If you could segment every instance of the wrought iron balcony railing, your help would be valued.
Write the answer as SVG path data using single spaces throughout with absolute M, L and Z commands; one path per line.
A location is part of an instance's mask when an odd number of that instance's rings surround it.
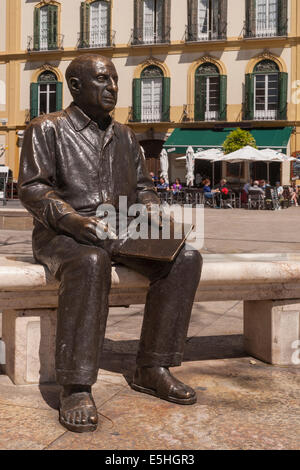
M 185 41 L 188 42 L 201 42 L 210 41 L 225 40 L 226 38 L 226 32 L 222 33 L 212 31 L 208 30 L 209 31 L 203 32 L 199 31 L 199 28 L 197 24 L 194 24 L 190 25 L 186 25 L 185 32 Z M 226 29 L 227 23 L 225 26 L 224 24 L 224 29 Z
M 249 112 L 246 103 L 242 103 L 242 116 L 244 121 L 272 121 L 281 120 L 279 109 L 267 110 L 255 110 L 251 111 L 251 118 L 249 118 Z
M 143 45 L 164 44 L 170 42 L 170 32 L 171 28 L 169 28 L 164 31 L 154 31 L 153 28 L 145 28 L 141 29 L 135 28 L 131 30 L 130 45 Z
M 77 48 L 96 48 L 115 47 L 115 39 L 116 31 L 110 31 L 105 30 L 101 31 L 93 32 L 95 31 L 87 32 L 82 32 L 78 33 Z
M 186 104 L 184 105 L 183 106 L 183 110 L 181 118 L 181 122 L 200 122 L 200 121 L 204 122 L 219 121 L 220 119 L 220 114 L 219 110 L 210 111 L 206 111 L 202 114 L 201 112 L 202 116 L 200 119 L 200 113 L 196 110 L 194 105 Z
M 254 120 L 260 121 L 264 121 L 277 120 L 278 118 L 278 110 L 276 109 L 272 110 L 255 110 L 254 113 Z
M 243 36 L 246 38 L 252 39 L 258 38 L 256 39 L 262 38 L 281 37 L 286 36 L 287 32 L 288 20 L 285 21 L 280 24 L 280 27 L 277 23 L 272 26 L 268 26 L 264 21 L 256 23 L 255 28 L 252 31 L 248 24 L 244 22 L 243 32 Z
M 37 51 L 45 51 L 58 50 L 62 50 L 63 48 L 64 35 L 62 34 L 58 34 L 55 38 L 50 40 L 50 35 L 45 35 L 37 37 L 39 38 L 32 36 L 28 36 L 27 41 L 27 50 L 28 52 Z
M 141 107 L 131 107 L 129 113 L 128 122 L 141 122 L 145 123 L 164 122 L 170 122 L 170 107 L 165 108 L 167 109 L 162 110 L 161 106 L 148 106 L 146 105 Z

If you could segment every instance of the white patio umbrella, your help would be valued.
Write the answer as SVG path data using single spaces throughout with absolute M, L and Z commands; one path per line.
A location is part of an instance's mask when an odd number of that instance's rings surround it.
M 212 167 L 212 180 L 214 186 L 214 165 L 215 161 L 219 161 L 219 160 L 224 154 L 221 150 L 216 148 L 211 148 L 213 149 L 204 150 L 194 153 L 194 159 L 197 160 L 207 160 L 211 162 L 213 166 Z M 183 156 L 185 157 L 179 157 L 175 159 L 179 161 L 180 161 L 188 159 L 187 158 L 187 156 Z
M 264 160 L 267 164 L 267 179 L 269 182 L 269 175 L 270 163 L 275 162 L 279 162 L 279 163 L 295 161 L 296 159 L 292 157 L 290 157 L 282 153 L 270 148 L 269 148 L 264 149 L 259 151 L 265 156 L 266 160 Z
M 236 163 L 251 162 L 266 161 L 267 157 L 262 154 L 262 152 L 253 147 L 249 146 L 246 146 L 234 152 L 225 155 L 219 159 L 219 161 L 223 161 L 231 163 Z M 241 178 L 241 166 L 240 164 L 239 181 Z
M 270 179 L 270 163 L 273 162 L 279 162 L 281 163 L 283 161 L 282 158 L 278 152 L 273 149 L 267 148 L 259 151 L 262 153 L 265 159 L 266 160 L 262 160 L 267 164 L 267 180 L 269 183 Z
M 168 176 L 169 165 L 168 154 L 166 150 L 164 149 L 163 149 L 160 154 L 160 168 L 161 170 L 160 177 L 164 178 L 166 183 L 169 184 L 169 174 Z
M 280 162 L 293 161 L 297 160 L 296 158 L 289 156 L 283 153 L 270 148 L 266 148 L 266 149 L 261 150 L 261 153 L 270 158 L 270 161 Z
M 186 177 L 186 182 L 187 186 L 193 186 L 195 177 L 194 175 L 195 165 L 195 157 L 193 148 L 190 146 L 189 146 L 186 153 L 186 168 L 187 172 Z
M 264 158 L 266 158 L 260 151 L 253 147 L 249 146 L 246 146 L 234 152 L 227 154 L 222 157 L 219 158 L 219 161 L 225 161 L 231 163 L 240 163 L 246 161 L 253 161 L 251 162 L 260 161 L 265 161 Z
M 281 154 L 273 149 L 269 148 L 264 149 L 259 151 L 264 155 L 266 159 L 265 161 L 270 162 L 274 161 L 277 162 L 281 162 L 282 160 Z
M 195 153 L 195 158 L 210 161 L 212 164 L 212 187 L 214 187 L 215 181 L 215 161 L 217 161 L 224 156 L 224 154 L 220 149 L 214 148 L 213 148 L 199 152 Z
M 292 162 L 297 160 L 297 158 L 289 156 L 286 155 L 282 153 L 278 153 L 278 156 L 283 159 L 281 160 L 284 162 Z

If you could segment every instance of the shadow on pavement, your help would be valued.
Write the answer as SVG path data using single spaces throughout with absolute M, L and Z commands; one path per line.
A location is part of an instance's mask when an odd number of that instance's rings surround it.
M 225 335 L 221 336 L 193 337 L 187 339 L 184 357 L 184 362 L 212 360 L 220 359 L 239 358 L 247 356 L 244 350 L 243 339 L 243 335 Z M 99 368 L 110 372 L 122 374 L 127 382 L 130 383 L 135 369 L 136 357 L 139 341 L 137 340 L 129 340 L 121 341 L 117 340 L 105 339 L 103 351 L 101 358 Z M 55 384 L 40 384 L 39 387 L 42 397 L 49 406 L 54 409 L 58 409 L 59 403 L 59 395 L 61 388 Z
M 187 339 L 183 362 L 234 358 L 238 358 L 247 356 L 244 350 L 244 339 L 243 335 L 225 335 L 221 336 L 193 337 Z M 132 373 L 135 369 L 135 360 L 139 342 L 138 340 L 117 341 L 109 339 L 105 339 L 103 351 L 100 362 L 100 368 L 108 371 L 125 375 Z

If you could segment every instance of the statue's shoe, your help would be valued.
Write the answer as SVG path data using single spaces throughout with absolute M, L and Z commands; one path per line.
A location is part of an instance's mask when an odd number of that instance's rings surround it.
M 139 392 L 148 394 L 170 402 L 182 405 L 191 405 L 197 403 L 197 397 L 196 393 L 192 388 L 176 379 L 170 372 L 168 368 L 160 367 L 146 368 L 137 368 L 135 374 L 133 381 L 130 385 L 132 389 Z
M 80 392 L 78 393 L 74 393 L 68 396 L 64 396 L 62 392 L 60 397 L 59 420 L 62 425 L 67 429 L 73 432 L 81 433 L 86 432 L 91 432 L 97 430 L 98 418 L 97 411 L 95 403 L 91 393 L 85 392 Z

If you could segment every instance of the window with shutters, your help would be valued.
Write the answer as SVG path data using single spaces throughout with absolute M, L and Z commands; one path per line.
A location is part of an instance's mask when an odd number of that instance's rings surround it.
M 163 70 L 159 66 L 152 64 L 143 69 L 139 78 L 135 78 L 133 81 L 133 105 L 129 120 L 135 122 L 170 122 L 170 78 L 165 76 Z
M 95 1 L 86 1 L 81 3 L 80 28 L 78 48 L 98 48 L 111 46 L 112 42 L 111 29 L 111 4 L 110 0 Z
M 263 60 L 257 64 L 254 70 L 254 119 L 259 120 L 273 120 L 277 119 L 279 107 L 279 70 L 277 65 L 275 62 L 268 60 Z
M 58 29 L 58 22 L 59 8 L 57 2 L 52 2 L 47 4 L 43 4 L 34 8 L 34 35 L 28 37 L 28 50 L 38 51 L 49 50 L 62 49 L 63 45 L 63 35 L 59 34 Z
M 58 111 L 62 109 L 62 83 L 58 81 L 57 77 L 55 73 L 49 70 L 48 70 L 41 73 L 38 78 L 37 83 L 31 83 L 31 119 L 38 116 L 42 114 L 46 114 Z
M 90 46 L 94 47 L 107 45 L 108 17 L 108 11 L 110 6 L 108 2 L 104 1 L 96 1 L 91 4 L 90 11 Z
M 144 0 L 143 25 L 143 42 L 152 44 L 153 43 L 158 43 L 162 42 L 163 31 L 162 30 L 163 23 L 162 19 L 163 15 L 163 0 Z
M 39 30 L 40 46 L 40 50 L 48 50 L 48 6 L 43 6 L 45 7 L 40 8 L 40 26 Z
M 219 119 L 220 115 L 220 75 L 217 66 L 211 63 L 206 63 L 199 66 L 196 72 L 195 77 L 195 120 L 214 121 Z
M 188 22 L 186 38 L 187 41 L 201 41 L 221 39 L 225 39 L 227 35 L 227 0 L 188 0 Z
M 163 72 L 159 67 L 155 66 L 150 66 L 143 70 L 141 77 L 141 122 L 159 122 L 162 120 L 163 86 Z
M 263 37 L 286 36 L 287 34 L 288 18 L 288 0 L 245 0 L 246 6 L 246 16 L 245 37 Z
M 134 0 L 134 29 L 132 33 L 132 38 L 131 40 L 132 44 L 156 44 L 165 43 L 170 41 L 170 16 L 171 0 Z
M 198 0 L 197 23 L 197 39 L 210 39 L 211 35 L 213 36 L 216 32 L 213 32 L 213 15 L 212 0 Z
M 257 0 L 256 5 L 256 37 L 267 36 L 277 36 L 278 11 L 278 0 Z
M 39 114 L 47 114 L 56 111 L 56 85 L 57 79 L 56 75 L 52 72 L 47 71 L 41 74 L 38 79 L 38 110 Z

